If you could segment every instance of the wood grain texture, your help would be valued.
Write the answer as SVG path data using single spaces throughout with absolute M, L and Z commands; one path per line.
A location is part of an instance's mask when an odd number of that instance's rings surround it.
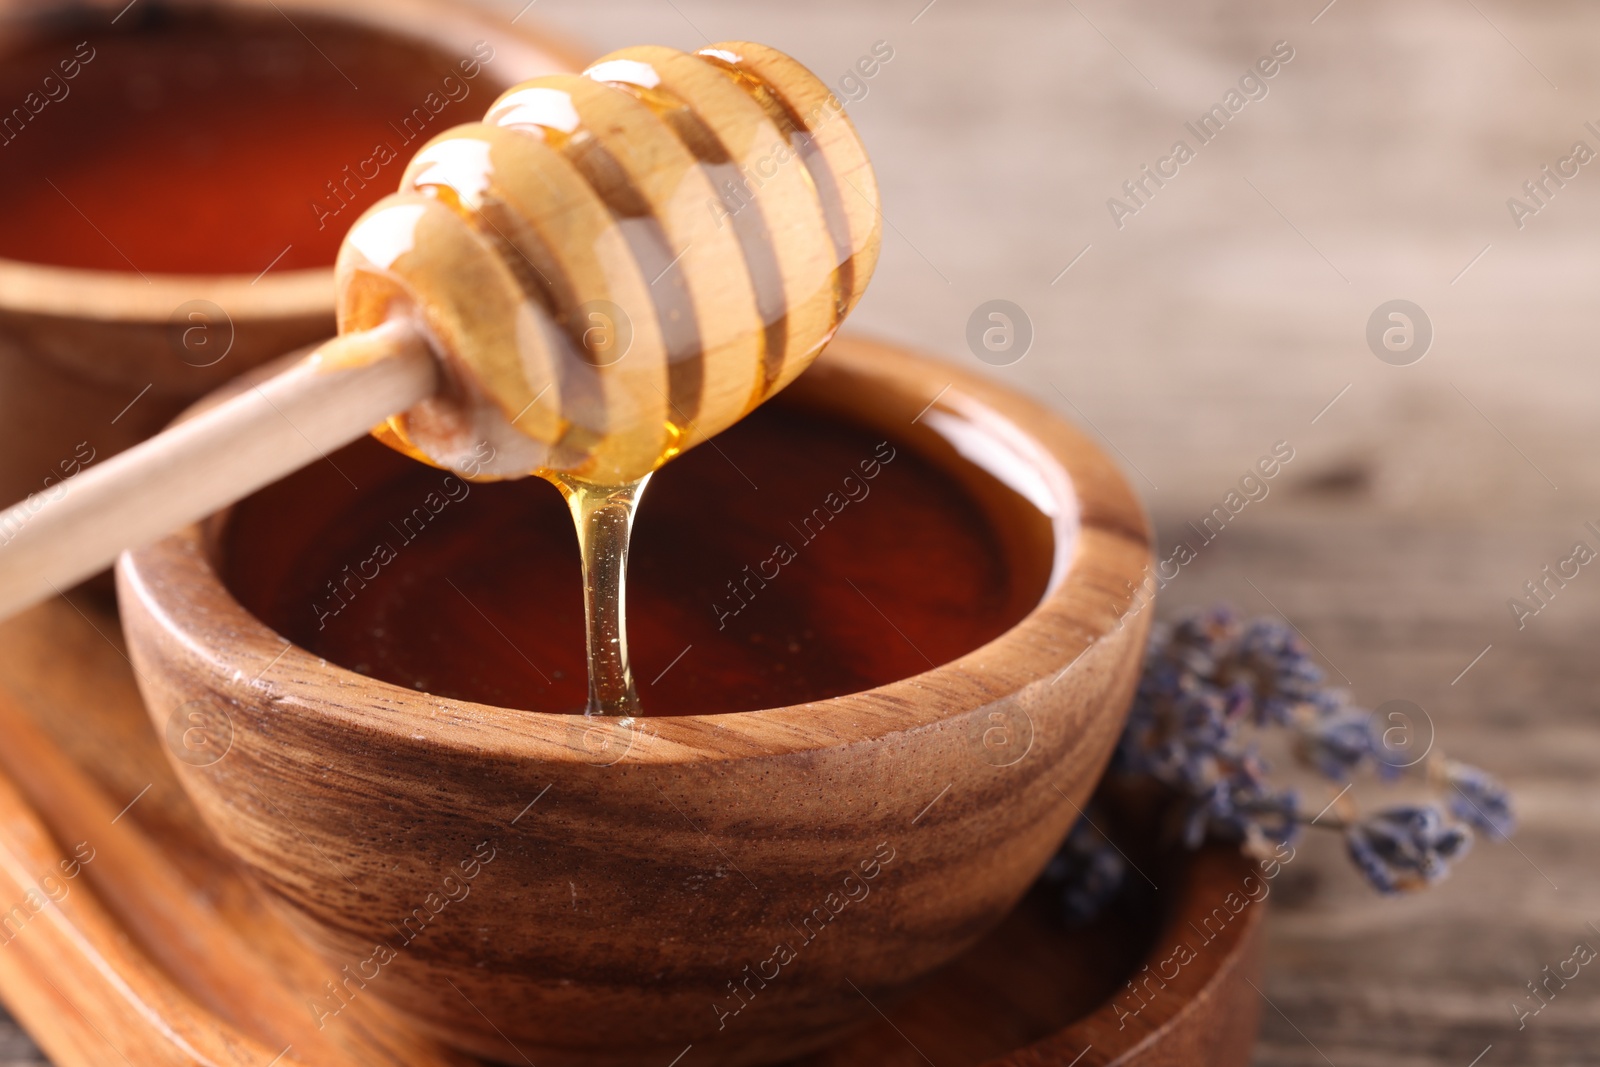
M 196 529 L 124 558 L 121 599 L 131 652 L 157 730 L 189 712 L 232 733 L 226 757 L 206 766 L 174 765 L 207 822 L 330 960 L 355 967 L 389 941 L 377 994 L 423 1024 L 485 1054 L 564 1062 L 651 1063 L 702 1042 L 704 1063 L 759 1062 L 827 1041 L 871 1012 L 849 982 L 874 999 L 888 996 L 969 946 L 1022 896 L 1086 798 L 1119 731 L 1148 617 L 1120 617 L 1148 552 L 1143 519 L 1124 481 L 1083 436 L 1016 395 L 879 344 L 839 341 L 794 388 L 953 469 L 955 450 L 983 456 L 1011 482 L 1047 512 L 1043 547 L 1065 564 L 1039 608 L 1001 638 L 951 663 L 864 694 L 758 713 L 605 721 L 495 709 L 432 697 L 360 677 L 289 647 L 227 596 L 208 561 L 214 534 Z M 741 1003 L 732 990 L 787 942 L 800 963 L 762 990 L 763 1008 L 729 1024 L 722 1014 Z M 1032 731 L 1026 758 L 997 760 L 984 739 L 997 720 Z M 837 920 L 850 936 L 817 933 L 846 892 L 865 898 Z M 424 938 L 399 929 L 446 908 L 452 920 Z
M 82 861 L 99 858 L 91 844 L 63 851 L 9 782 L 0 783 L 0 810 L 5 839 L 0 846 L 0 889 L 10 904 L 7 950 L 0 954 L 0 986 L 11 1006 L 25 1017 L 71 1019 L 77 1012 L 94 1021 L 82 1027 L 70 1021 L 45 1034 L 55 1055 L 70 1062 L 106 1062 L 109 1052 L 137 1058 L 133 1062 L 176 1065 L 203 1062 L 242 1066 L 269 1061 L 275 1051 L 219 1025 L 128 943 L 96 898 L 73 885 L 67 876 L 81 877 Z M 167 1020 L 165 1031 L 148 1025 L 151 1017 Z
M 159 431 L 189 404 L 239 373 L 289 351 L 317 342 L 334 333 L 333 269 L 264 272 L 260 277 L 155 275 L 69 269 L 0 259 L 0 454 L 0 504 L 10 504 L 55 482 L 81 443 L 102 460 Z M 505 19 L 439 0 L 285 0 L 274 5 L 260 0 L 223 0 L 228 5 L 292 17 L 305 11 L 339 18 L 469 54 L 475 40 L 489 41 L 498 52 L 488 75 L 496 86 L 578 66 L 579 61 L 563 42 Z M 0 4 L 0 35 L 8 36 L 48 15 L 54 6 L 4 0 Z M 174 330 L 170 317 L 198 300 L 212 307 Z M 97 16 L 108 22 L 120 9 L 99 4 Z
M 303 1002 L 325 977 L 326 966 L 292 935 L 207 835 L 164 762 L 162 743 L 149 728 L 109 603 L 83 593 L 75 603 L 60 598 L 0 625 L 0 721 L 8 739 L 0 764 L 7 804 L 0 839 L 30 877 L 8 904 L 24 901 L 28 885 L 52 890 L 60 905 L 39 913 L 20 930 L 8 927 L 2 956 L 24 953 L 7 972 L 2 992 L 58 1064 L 88 1065 L 127 1060 L 140 1064 L 265 1063 L 281 1053 L 280 1063 L 410 1064 L 414 1067 L 455 1067 L 462 1060 L 410 1030 L 374 1000 L 356 1004 L 321 1031 Z M 55 865 L 35 845 L 43 839 L 59 855 L 71 856 L 77 843 L 93 854 L 75 878 L 40 885 Z M 76 669 L 55 669 L 65 657 Z
M 199 1025 L 221 1034 L 265 1034 L 276 1040 L 311 1021 L 298 1002 L 284 1009 L 278 990 L 311 997 L 326 970 L 279 923 L 263 897 L 200 826 L 147 721 L 109 609 L 88 597 L 50 602 L 0 627 L 0 727 L 20 744 L 8 750 L 0 780 L 27 781 L 29 807 L 10 807 L 0 839 L 14 847 L 19 823 L 46 821 L 57 840 L 88 832 L 100 847 L 67 892 L 73 899 L 105 901 L 118 927 L 84 924 L 81 910 L 55 918 L 91 946 L 106 932 L 153 952 L 132 979 L 141 988 L 165 969 L 215 1012 L 127 1017 L 130 992 L 106 970 L 61 991 L 80 1011 L 28 997 L 26 986 L 42 986 L 42 972 L 28 963 L 13 1001 L 62 1067 L 95 1067 L 120 1051 L 139 1063 L 196 1064 L 195 1052 L 174 1047 L 171 1035 Z M 1219 924 L 1215 911 L 1261 876 L 1231 848 L 1213 848 L 1196 857 L 1160 855 L 1138 809 L 1112 804 L 1106 823 L 1142 870 L 1159 880 L 1160 890 L 1140 880 L 1109 914 L 1085 929 L 1063 927 L 1052 892 L 1038 888 L 979 944 L 902 999 L 872 1001 L 884 1012 L 845 1040 L 795 1067 L 918 1064 L 931 1052 L 941 1067 L 1062 1067 L 1081 1063 L 1153 1066 L 1203 1061 L 1215 1067 L 1243 1067 L 1258 1007 L 1247 981 L 1255 972 L 1261 912 L 1251 907 Z M 373 1000 L 356 999 L 322 1034 L 302 1035 L 278 1063 L 397 1063 L 381 1046 L 406 1049 L 405 1064 L 447 1064 Z M 1176 944 L 1198 948 L 1172 981 L 1151 981 L 1140 965 L 1170 976 Z M 114 814 L 106 793 L 133 793 L 133 801 Z M 1122 984 L 1127 974 L 1141 980 L 1145 1007 Z M 17 937 L 36 949 L 44 943 L 29 925 Z M 64 657 L 76 671 L 54 669 Z
M 270 966 L 276 923 L 230 926 L 221 911 L 204 901 L 200 886 L 185 880 L 168 855 L 132 823 L 119 825 L 123 814 L 67 759 L 9 696 L 0 708 L 8 739 L 0 795 L 5 829 L 0 854 L 8 878 L 4 888 L 16 905 L 7 915 L 3 988 L 8 999 L 39 1024 L 41 1037 L 59 1059 L 99 1063 L 110 1049 L 133 1062 L 173 1064 L 258 1064 L 270 1057 L 283 1064 L 383 1064 L 442 1067 L 465 1062 L 412 1032 L 377 1002 L 364 1002 L 333 1026 L 321 1027 L 305 1008 L 303 988 L 296 989 Z M 35 1001 L 47 987 L 59 1003 L 49 1007 Z M 299 944 L 285 938 L 275 950 L 292 956 Z

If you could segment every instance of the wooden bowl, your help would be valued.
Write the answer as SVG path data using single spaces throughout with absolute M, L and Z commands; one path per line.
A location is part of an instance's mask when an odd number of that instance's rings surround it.
M 64 463 L 105 458 L 157 432 L 187 406 L 228 379 L 268 359 L 331 335 L 334 329 L 333 267 L 234 275 L 182 275 L 77 269 L 0 259 L 0 504 L 15 501 L 62 477 Z M 445 0 L 146 0 L 130 20 L 152 9 L 223 9 L 334 22 L 467 55 L 475 41 L 488 41 L 497 52 L 483 74 L 492 84 L 484 100 L 523 79 L 582 67 L 573 53 L 530 30 L 531 19 L 516 26 L 478 9 Z M 79 3 L 0 0 L 0 42 L 75 20 L 102 29 L 126 6 L 125 2 Z
M 0 955 L 0 997 L 58 1067 L 105 1067 L 107 1042 L 139 1067 L 194 1067 L 196 1049 L 215 1050 L 214 1067 L 260 1067 L 292 1043 L 275 1067 L 469 1067 L 417 1033 L 385 1004 L 359 998 L 321 1031 L 304 1005 L 318 997 L 328 974 L 202 827 L 152 731 L 130 666 L 106 634 L 116 627 L 115 613 L 88 600 L 59 598 L 0 625 L 0 899 L 19 901 L 79 842 L 92 842 L 96 856 L 46 921 L 35 922 Z M 1260 957 L 1266 885 L 1283 867 L 1259 867 L 1230 845 L 1212 845 L 1197 853 L 1161 848 L 1160 810 L 1126 790 L 1102 790 L 1096 822 L 1137 867 L 1108 909 L 1088 926 L 1065 926 L 1058 894 L 1042 882 L 993 930 L 882 1016 L 791 1067 L 926 1067 L 925 1051 L 941 1067 L 1246 1067 L 1262 1009 Z M 677 1067 L 698 1062 L 692 1050 Z
M 1122 838 L 1145 873 L 1161 881 L 1159 893 L 1139 878 L 1106 913 L 1085 927 L 1064 927 L 1059 896 L 1042 883 L 982 941 L 919 987 L 907 1001 L 844 1040 L 788 1067 L 926 1067 L 925 1053 L 941 1067 L 1245 1067 L 1250 1064 L 1263 1006 L 1260 993 L 1262 926 L 1266 905 L 1250 905 L 1224 925 L 1216 917 L 1265 883 L 1262 871 L 1233 845 L 1213 844 L 1196 853 L 1153 855 Z
M 983 647 L 911 678 L 832 700 L 752 712 L 613 720 L 528 712 L 451 700 L 376 681 L 321 660 L 288 643 L 243 609 L 217 577 L 224 515 L 122 558 L 118 574 L 124 624 L 145 702 L 159 732 L 190 722 L 227 742 L 215 761 L 173 761 L 203 818 L 330 962 L 331 996 L 382 998 L 453 1043 L 500 1061 L 664 1066 L 693 1046 L 693 1064 L 763 1064 L 826 1045 L 974 943 L 1019 901 L 1072 823 L 1110 757 L 1136 678 L 1150 615 L 1131 606 L 1149 554 L 1149 527 L 1127 483 L 1093 443 L 1041 407 L 988 381 L 881 344 L 840 339 L 790 389 L 797 400 L 878 430 L 962 479 L 1006 540 L 1010 564 L 1047 572 L 1044 598 L 1020 623 Z

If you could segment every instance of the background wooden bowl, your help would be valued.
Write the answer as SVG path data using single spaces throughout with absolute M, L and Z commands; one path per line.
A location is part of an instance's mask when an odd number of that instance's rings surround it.
M 980 379 L 880 344 L 840 340 L 791 388 L 799 401 L 873 427 L 964 480 L 1006 539 L 1011 561 L 1051 571 L 1045 598 L 1022 622 L 988 645 L 914 677 L 830 701 L 745 713 L 600 721 L 452 701 L 375 681 L 318 659 L 287 643 L 239 606 L 217 577 L 218 536 L 228 515 L 124 557 L 118 571 L 125 629 L 146 704 L 159 732 L 177 716 L 197 715 L 230 747 L 207 766 L 173 763 L 208 824 L 343 976 L 358 972 L 349 995 L 381 997 L 448 1039 L 485 1056 L 557 1064 L 665 1064 L 693 1043 L 699 1064 L 765 1063 L 825 1044 L 974 942 L 1012 908 L 1045 864 L 1104 769 L 1133 689 L 1149 617 L 1129 605 L 1150 553 L 1145 519 L 1121 475 L 1082 435 L 1029 401 Z M 448 910 L 450 918 L 411 940 L 402 925 Z
M 105 458 L 155 433 L 187 406 L 228 379 L 264 361 L 334 333 L 333 267 L 236 275 L 177 275 L 77 269 L 0 259 L 0 503 L 9 503 L 45 488 L 46 477 L 62 477 L 58 465 L 86 441 L 96 460 Z M 144 0 L 142 8 L 235 10 L 331 20 L 466 55 L 475 41 L 487 41 L 496 49 L 494 62 L 483 69 L 491 90 L 483 99 L 522 79 L 581 68 L 575 52 L 530 28 L 449 0 Z M 120 3 L 77 4 L 0 0 L 0 44 L 60 23 L 68 15 L 102 29 L 127 5 Z M 173 315 L 188 306 L 203 316 L 174 328 Z M 190 340 L 207 346 L 185 348 L 185 328 L 202 327 Z

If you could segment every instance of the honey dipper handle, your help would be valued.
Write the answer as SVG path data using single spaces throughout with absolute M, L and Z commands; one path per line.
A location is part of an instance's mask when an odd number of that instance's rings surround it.
M 226 506 L 369 432 L 373 425 L 430 397 L 438 386 L 435 359 L 418 331 L 400 320 L 370 330 L 335 338 L 281 373 L 31 497 L 0 514 L 0 618 L 8 617 L 105 569 L 123 550 L 141 546 Z

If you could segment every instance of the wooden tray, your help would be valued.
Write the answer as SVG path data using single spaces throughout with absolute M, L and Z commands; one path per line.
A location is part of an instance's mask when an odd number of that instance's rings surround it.
M 333 1025 L 318 1029 L 308 1003 L 322 996 L 329 970 L 284 926 L 263 897 L 211 840 L 179 786 L 140 702 L 114 610 L 87 594 L 44 604 L 0 627 L 0 997 L 59 1067 L 95 1067 L 120 1061 L 138 1065 L 463 1065 L 472 1062 L 421 1037 L 373 997 L 356 997 Z M 1262 906 L 1231 914 L 1222 904 L 1253 871 L 1231 848 L 1165 860 L 1124 841 L 1142 872 L 1114 910 L 1090 927 L 1070 931 L 1059 922 L 1049 894 L 1038 889 L 998 929 L 901 1003 L 880 1005 L 880 1019 L 839 1045 L 801 1061 L 808 1067 L 1013 1065 L 1017 1067 L 1204 1064 L 1220 1067 L 1248 1064 L 1261 1008 L 1255 988 Z M 692 1045 L 676 1067 L 695 1067 Z

